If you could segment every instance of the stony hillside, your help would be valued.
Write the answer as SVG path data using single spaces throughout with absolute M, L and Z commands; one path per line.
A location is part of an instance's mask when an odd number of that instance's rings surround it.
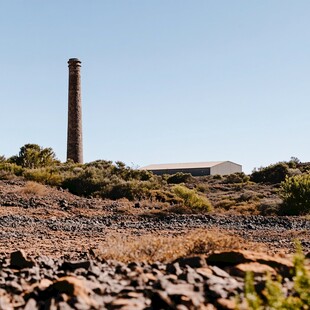
M 299 238 L 305 254 L 309 256 L 310 246 L 310 220 L 306 217 L 262 216 L 259 208 L 264 205 L 274 206 L 278 198 L 276 186 L 259 185 L 251 183 L 243 184 L 228 184 L 218 180 L 188 184 L 189 188 L 200 186 L 215 207 L 213 212 L 206 214 L 177 213 L 163 204 L 147 201 L 110 200 L 78 197 L 66 191 L 19 179 L 0 181 L 0 250 L 1 256 L 0 287 L 0 309 L 192 309 L 235 309 L 237 295 L 244 304 L 244 275 L 247 270 L 254 270 L 256 286 L 262 290 L 266 279 L 265 272 L 283 275 L 283 290 L 289 294 L 294 292 L 292 273 L 292 254 L 295 250 L 294 240 Z

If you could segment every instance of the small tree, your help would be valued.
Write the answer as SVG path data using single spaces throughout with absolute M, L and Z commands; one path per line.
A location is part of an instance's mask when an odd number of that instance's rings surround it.
M 51 148 L 43 148 L 36 144 L 26 144 L 20 148 L 19 155 L 9 158 L 9 162 L 14 163 L 25 168 L 33 169 L 49 166 L 60 162 L 56 158 L 55 154 Z
M 299 215 L 306 214 L 310 213 L 310 174 L 305 174 L 301 175 L 298 175 L 290 177 L 286 177 L 285 181 L 281 183 L 280 193 L 283 200 L 283 203 L 280 209 L 280 213 L 287 215 Z

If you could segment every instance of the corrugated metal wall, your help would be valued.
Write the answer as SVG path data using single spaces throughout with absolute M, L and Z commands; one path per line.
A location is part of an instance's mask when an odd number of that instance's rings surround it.
M 238 172 L 242 172 L 242 166 L 231 162 L 224 162 L 220 164 L 213 167 L 211 167 L 211 175 L 215 175 L 217 174 L 222 175 L 226 175 Z
M 170 174 L 174 174 L 180 172 L 185 173 L 189 173 L 193 176 L 201 176 L 210 175 L 210 168 L 191 168 L 187 169 L 171 169 L 153 170 L 149 170 L 151 171 L 155 174 L 157 175 Z

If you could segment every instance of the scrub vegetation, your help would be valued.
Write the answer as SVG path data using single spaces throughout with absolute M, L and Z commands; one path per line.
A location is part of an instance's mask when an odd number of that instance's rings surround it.
M 228 213 L 274 215 L 306 215 L 310 213 L 310 163 L 302 163 L 296 158 L 256 169 L 249 176 L 242 173 L 236 173 L 225 176 L 218 175 L 201 177 L 193 177 L 187 173 L 177 173 L 173 175 L 158 176 L 148 171 L 133 169 L 119 161 L 115 162 L 104 160 L 99 160 L 84 164 L 77 164 L 70 161 L 63 163 L 59 161 L 51 148 L 44 148 L 35 144 L 26 144 L 20 148 L 19 154 L 8 158 L 0 155 L 0 179 L 22 178 L 26 180 L 65 189 L 76 195 L 87 197 L 95 197 L 114 200 L 121 199 L 127 199 L 136 203 L 153 205 L 157 210 L 164 211 L 188 213 L 207 212 Z M 32 186 L 32 192 L 36 186 Z
M 306 266 L 305 257 L 303 254 L 300 246 L 299 245 L 293 261 L 294 265 L 293 274 L 292 274 L 294 283 L 291 294 L 288 297 L 284 292 L 282 285 L 282 279 L 279 275 L 276 279 L 272 279 L 270 274 L 266 277 L 265 287 L 260 294 L 256 291 L 253 273 L 249 272 L 246 274 L 245 281 L 245 294 L 246 308 L 250 310 L 254 310 L 273 309 L 277 310 L 302 309 L 309 309 L 310 301 L 310 276 L 309 271 Z

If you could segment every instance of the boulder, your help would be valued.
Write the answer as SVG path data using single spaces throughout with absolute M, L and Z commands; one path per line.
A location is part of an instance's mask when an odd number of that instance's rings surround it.
M 25 252 L 22 250 L 17 250 L 19 251 L 12 252 L 10 255 L 10 267 L 16 269 L 32 268 L 35 265 L 33 261 L 31 260 L 27 260 Z
M 275 256 L 270 256 L 266 254 L 246 251 L 240 251 L 234 250 L 232 251 L 223 251 L 221 252 L 217 251 L 210 255 L 207 259 L 207 263 L 210 265 L 215 265 L 220 267 L 227 266 L 234 266 L 240 264 L 251 263 L 255 262 L 269 266 L 274 269 L 283 276 L 287 277 L 291 276 L 291 271 L 293 267 L 293 263 L 287 259 Z

